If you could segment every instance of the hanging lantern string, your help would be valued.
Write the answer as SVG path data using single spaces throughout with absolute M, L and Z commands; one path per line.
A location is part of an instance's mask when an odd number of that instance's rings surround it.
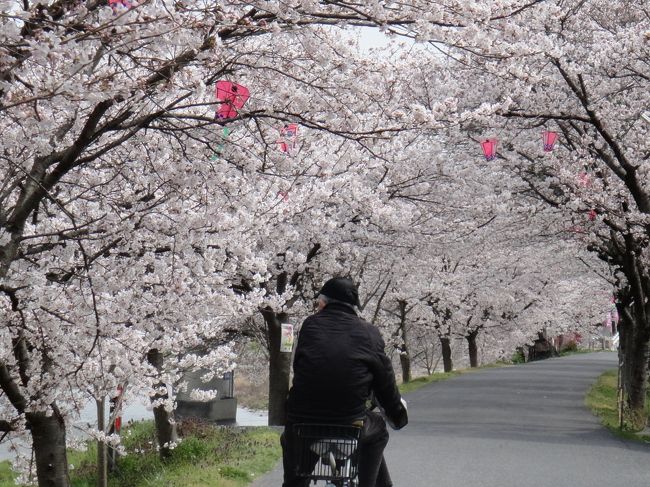
M 280 134 L 279 138 L 272 143 L 270 143 L 263 138 L 259 139 L 258 137 L 259 131 L 247 131 L 254 137 L 268 146 L 269 145 L 286 143 L 286 140 L 282 138 L 282 131 L 288 126 L 293 124 L 296 128 L 296 134 L 291 142 L 291 148 L 295 148 L 298 143 L 298 129 L 299 125 L 295 123 L 285 123 L 283 127 L 279 127 L 263 119 L 257 119 L 257 122 L 264 126 L 272 129 Z M 221 142 L 217 145 L 218 153 L 222 152 L 227 138 L 234 129 L 234 128 L 224 124 L 224 129 L 229 129 L 229 134 L 221 133 Z M 292 157 L 295 157 L 297 151 L 287 150 L 283 150 L 280 147 L 280 151 Z M 237 121 L 237 118 L 230 120 L 223 120 L 226 122 Z M 250 151 L 246 151 L 252 153 Z
M 497 156 L 497 152 L 498 138 L 494 137 L 484 139 L 480 142 L 484 155 L 487 161 L 494 160 Z M 542 133 L 543 148 L 544 152 L 552 152 L 559 137 L 557 132 L 547 130 Z

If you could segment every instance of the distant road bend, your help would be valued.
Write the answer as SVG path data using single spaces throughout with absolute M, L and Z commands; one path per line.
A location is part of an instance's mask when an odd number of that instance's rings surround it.
M 482 370 L 428 386 L 408 395 L 410 423 L 403 431 L 393 432 L 385 455 L 396 487 L 650 487 L 650 445 L 621 440 L 604 429 L 584 405 L 584 397 L 589 387 L 601 373 L 616 366 L 616 352 L 599 352 L 551 359 L 518 366 Z M 282 470 L 280 465 L 276 470 L 253 483 L 253 487 L 281 487 Z

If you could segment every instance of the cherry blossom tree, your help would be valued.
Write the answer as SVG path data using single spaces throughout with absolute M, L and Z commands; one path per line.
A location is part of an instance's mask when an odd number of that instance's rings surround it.
M 530 2 L 504 15 L 517 2 L 499 2 L 489 5 L 471 1 L 462 9 L 466 16 L 462 27 L 418 33 L 431 45 L 431 72 L 443 79 L 446 86 L 444 97 L 454 96 L 458 101 L 457 109 L 448 118 L 448 127 L 457 134 L 456 148 L 471 141 L 473 152 L 479 149 L 478 142 L 490 137 L 499 138 L 496 165 L 518 175 L 529 184 L 540 200 L 565 212 L 564 225 L 557 228 L 558 235 L 572 233 L 615 270 L 617 294 L 623 313 L 622 333 L 627 333 L 631 340 L 624 345 L 625 362 L 635 364 L 625 386 L 630 423 L 637 428 L 646 423 L 642 413 L 647 384 L 648 316 L 647 214 L 649 209 L 647 179 L 648 126 L 641 117 L 648 107 L 647 73 L 648 43 L 648 17 L 644 6 L 625 2 L 576 2 Z M 545 152 L 542 143 L 542 131 L 559 133 L 559 141 L 554 149 Z
M 453 96 L 456 79 L 446 71 L 447 60 L 430 54 L 424 48 L 416 58 L 407 60 L 411 91 L 408 101 L 419 106 L 416 118 L 421 124 L 418 136 L 401 136 L 403 144 L 393 157 L 400 158 L 399 175 L 390 181 L 391 197 L 410 203 L 416 216 L 409 230 L 398 238 L 404 249 L 391 260 L 396 265 L 383 267 L 375 281 L 389 281 L 390 294 L 382 294 L 393 317 L 400 316 L 399 325 L 390 333 L 402 335 L 407 300 L 426 301 L 434 314 L 430 320 L 440 339 L 445 370 L 452 370 L 451 343 L 459 338 L 467 342 L 470 366 L 477 366 L 480 332 L 486 335 L 484 350 L 488 359 L 506 357 L 515 348 L 533 340 L 549 318 L 538 314 L 543 306 L 565 309 L 561 296 L 547 292 L 559 280 L 570 282 L 585 295 L 581 308 L 604 309 L 612 282 L 589 274 L 584 263 L 602 271 L 585 250 L 573 232 L 565 231 L 572 213 L 565 208 L 548 207 L 535 189 L 514 170 L 482 159 L 476 142 L 461 139 L 455 131 L 461 117 L 455 114 L 460 101 Z M 576 310 L 577 319 L 563 324 L 576 330 L 594 323 Z M 408 340 L 395 342 L 401 349 L 401 358 L 407 357 Z M 519 337 L 511 347 L 498 345 L 501 340 L 510 341 L 509 336 Z M 431 62 L 422 64 L 422 57 Z
M 280 323 L 307 314 L 314 293 L 327 276 L 343 273 L 357 278 L 370 297 L 363 311 L 381 310 L 381 296 L 414 313 L 412 326 L 431 322 L 443 341 L 474 333 L 479 323 L 487 345 L 497 349 L 498 330 L 521 341 L 540 323 L 537 305 L 521 309 L 559 271 L 546 268 L 552 253 L 546 252 L 531 275 L 522 276 L 515 265 L 545 242 L 538 233 L 518 249 L 503 244 L 526 235 L 524 216 L 539 214 L 545 232 L 563 242 L 554 252 L 574 250 L 577 236 L 616 268 L 623 319 L 634 339 L 628 343 L 638 356 L 647 344 L 645 321 L 647 214 L 643 164 L 647 128 L 637 122 L 643 103 L 644 21 L 639 11 L 621 9 L 621 21 L 606 18 L 599 2 L 573 9 L 544 2 L 499 1 L 488 7 L 484 2 L 366 2 L 359 5 L 333 1 L 174 2 L 159 0 L 110 6 L 102 1 L 61 0 L 43 3 L 7 2 L 0 19 L 0 128 L 2 135 L 0 203 L 0 307 L 5 326 L 0 337 L 0 430 L 12 436 L 32 436 L 39 485 L 67 486 L 66 425 L 86 397 L 103 398 L 123 383 L 154 398 L 163 452 L 173 439 L 171 384 L 179 385 L 183 369 L 208 368 L 215 374 L 232 366 L 228 328 L 261 313 L 272 359 L 273 422 L 279 422 L 288 381 L 288 356 L 276 355 Z M 420 47 L 359 59 L 351 26 L 377 26 L 388 35 L 414 37 Z M 476 164 L 473 153 L 488 128 L 504 139 L 497 162 Z M 561 149 L 544 157 L 529 134 L 538 132 L 543 120 L 562 132 Z M 215 83 L 226 79 L 249 89 L 250 99 L 236 108 L 215 97 Z M 633 59 L 627 67 L 612 70 L 602 52 Z M 295 142 L 277 144 L 287 123 L 299 127 Z M 586 31 L 602 40 L 608 48 L 591 53 Z M 205 357 L 192 352 L 209 341 L 222 344 Z M 503 278 L 503 291 L 494 298 L 487 291 Z M 638 407 L 638 389 L 631 389 L 630 408 Z M 94 432 L 103 443 L 116 441 L 101 431 Z M 567 285 L 584 289 L 582 281 L 567 279 Z M 507 330 L 515 316 L 520 328 Z
M 233 294 L 241 275 L 253 274 L 261 264 L 243 239 L 235 237 L 254 212 L 245 211 L 248 176 L 268 169 L 268 154 L 276 149 L 277 125 L 290 121 L 314 131 L 324 130 L 367 147 L 367 140 L 388 134 L 396 127 L 379 121 L 370 113 L 384 95 L 354 82 L 364 72 L 371 88 L 384 89 L 383 81 L 372 85 L 372 77 L 386 70 L 354 68 L 336 51 L 346 43 L 328 28 L 306 29 L 309 24 L 374 23 L 373 17 L 344 5 L 306 2 L 299 11 L 287 10 L 280 3 L 211 5 L 200 3 L 146 2 L 110 7 L 102 2 L 60 1 L 42 4 L 10 3 L 2 18 L 2 96 L 3 167 L 0 272 L 2 278 L 4 332 L 0 382 L 4 393 L 2 430 L 32 433 L 39 484 L 68 485 L 64 422 L 77 406 L 79 391 L 90 391 L 97 397 L 110 393 L 127 377 L 151 388 L 159 406 L 171 407 L 163 386 L 175 380 L 178 372 L 161 366 L 160 357 L 185 352 L 197 339 L 212 336 L 229 317 L 250 305 Z M 214 82 L 227 76 L 252 87 L 255 95 L 234 123 L 215 119 Z M 224 142 L 223 124 L 238 133 Z M 269 88 L 280 74 L 285 84 L 275 91 Z M 323 53 L 325 43 L 333 47 Z

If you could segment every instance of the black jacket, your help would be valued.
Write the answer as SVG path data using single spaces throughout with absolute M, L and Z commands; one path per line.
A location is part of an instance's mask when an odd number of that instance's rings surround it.
M 372 391 L 389 418 L 404 416 L 405 411 L 401 403 L 391 362 L 384 352 L 385 344 L 378 329 L 357 316 L 352 309 L 340 304 L 333 303 L 327 305 L 323 310 L 307 318 L 304 322 L 299 334 L 294 360 L 294 372 L 293 385 L 289 393 L 287 408 L 287 418 L 289 422 L 335 422 L 347 423 L 363 417 L 366 411 L 366 402 Z

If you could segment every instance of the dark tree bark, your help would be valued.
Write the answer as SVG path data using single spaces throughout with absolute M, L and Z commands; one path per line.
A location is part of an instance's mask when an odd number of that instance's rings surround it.
M 161 459 L 166 460 L 171 456 L 173 450 L 168 447 L 169 443 L 176 442 L 177 438 L 176 426 L 173 420 L 173 412 L 169 412 L 161 405 L 153 408 L 157 441 L 159 446 L 159 451 Z M 158 372 L 162 372 L 163 366 L 163 354 L 157 349 L 150 349 L 147 355 L 148 362 L 155 367 Z M 166 392 L 159 392 L 152 397 L 152 402 L 169 398 L 166 389 L 167 385 L 162 381 L 155 385 L 157 389 L 163 390 Z
M 453 371 L 452 353 L 451 350 L 450 341 L 449 337 L 441 336 L 439 338 L 441 345 L 442 350 L 443 364 L 444 372 L 449 372 Z
M 439 300 L 430 299 L 428 303 L 434 313 L 438 318 L 438 319 L 434 326 L 440 342 L 442 355 L 444 372 L 451 372 L 453 369 L 452 356 L 450 338 L 451 329 L 449 324 L 452 317 L 452 311 L 448 308 L 441 308 L 437 305 Z
M 411 381 L 411 358 L 408 343 L 408 334 L 406 318 L 407 312 L 406 305 L 408 304 L 404 301 L 398 301 L 399 306 L 400 320 L 398 332 L 401 336 L 402 342 L 399 348 L 400 355 L 399 355 L 402 373 L 402 380 L 405 384 Z
M 269 398 L 268 421 L 268 425 L 284 425 L 286 421 L 286 401 L 289 390 L 291 363 L 291 353 L 280 352 L 281 336 L 281 324 L 287 322 L 288 317 L 286 313 L 276 313 L 271 310 L 263 310 L 262 313 L 265 321 L 268 334 L 269 358 Z
M 535 341 L 533 345 L 529 347 L 529 361 L 533 361 L 547 359 L 559 355 L 555 349 L 552 344 L 548 339 L 545 331 L 538 332 L 538 337 Z
M 31 429 L 35 462 L 39 487 L 70 487 L 66 446 L 66 435 L 64 422 L 55 407 L 55 413 L 49 416 L 44 413 L 27 413 L 26 418 Z
M 632 363 L 630 374 L 629 383 L 627 387 L 627 404 L 628 416 L 627 421 L 633 430 L 642 430 L 646 425 L 647 421 L 645 408 L 648 384 L 648 340 L 641 338 L 635 341 L 633 348 L 627 355 L 627 360 Z
M 646 417 L 645 410 L 648 382 L 648 357 L 649 353 L 648 326 L 644 323 L 636 322 L 633 316 L 625 312 L 619 323 L 619 345 L 620 349 L 619 358 L 622 370 L 620 379 L 622 383 L 624 403 L 623 414 L 623 421 L 631 430 L 642 430 L 646 425 Z
M 12 340 L 13 352 L 18 365 L 18 377 L 14 378 L 5 364 L 0 361 L 0 389 L 18 413 L 24 414 L 31 433 L 38 483 L 39 487 L 70 487 L 67 457 L 65 423 L 55 403 L 51 403 L 52 413 L 40 412 L 25 412 L 28 404 L 27 400 L 22 394 L 19 385 L 27 386 L 30 376 L 29 346 L 24 338 L 19 337 Z M 43 371 L 47 372 L 49 368 L 49 360 L 44 360 Z
M 476 340 L 478 335 L 478 330 L 474 330 L 466 335 L 465 337 L 468 343 L 468 347 L 470 363 L 470 367 L 474 368 L 478 367 L 478 349 Z
M 624 239 L 626 252 L 623 257 L 623 269 L 628 281 L 629 285 L 618 294 L 622 304 L 623 313 L 621 317 L 622 325 L 620 329 L 623 334 L 621 344 L 623 348 L 624 364 L 623 371 L 625 398 L 624 419 L 630 429 L 639 431 L 644 428 L 647 422 L 645 409 L 648 384 L 648 356 L 650 336 L 650 304 L 648 300 L 650 293 L 650 280 L 646 274 L 642 263 L 638 260 L 636 242 L 627 234 Z
M 400 361 L 402 373 L 402 380 L 405 384 L 411 381 L 411 360 L 408 351 L 400 351 Z

